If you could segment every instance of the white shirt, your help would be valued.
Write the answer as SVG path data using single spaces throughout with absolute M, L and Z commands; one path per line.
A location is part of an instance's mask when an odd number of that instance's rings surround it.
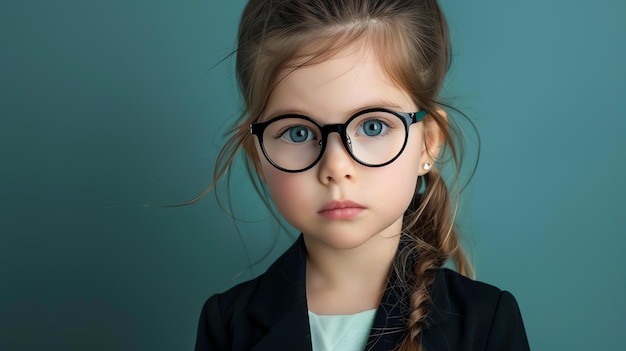
M 376 309 L 372 309 L 354 314 L 344 315 L 317 315 L 310 311 L 308 312 L 311 332 L 312 347 L 313 351 L 330 351 L 334 350 L 341 351 L 363 351 L 367 343 L 368 338 L 374 319 L 376 313 Z

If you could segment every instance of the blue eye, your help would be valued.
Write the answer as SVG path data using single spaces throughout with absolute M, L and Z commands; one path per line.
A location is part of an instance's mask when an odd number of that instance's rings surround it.
M 376 119 L 371 119 L 363 122 L 359 129 L 361 129 L 363 134 L 367 136 L 377 136 L 385 133 L 388 127 L 383 121 Z
M 295 126 L 289 128 L 280 136 L 287 141 L 293 143 L 302 143 L 313 139 L 314 135 L 312 130 L 305 126 Z

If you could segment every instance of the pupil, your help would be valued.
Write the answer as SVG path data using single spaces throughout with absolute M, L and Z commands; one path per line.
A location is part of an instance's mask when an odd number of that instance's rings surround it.
M 297 127 L 299 128 L 293 128 L 290 132 L 290 136 L 293 141 L 298 142 L 306 141 L 307 137 L 307 132 L 306 128 L 302 127 Z
M 374 136 L 379 134 L 382 128 L 381 127 L 381 122 L 379 121 L 368 121 L 365 123 L 364 130 L 366 135 L 370 136 Z

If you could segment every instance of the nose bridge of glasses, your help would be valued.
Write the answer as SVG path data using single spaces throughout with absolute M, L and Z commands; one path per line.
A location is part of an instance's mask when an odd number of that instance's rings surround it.
M 326 137 L 332 132 L 336 132 L 340 135 L 342 135 L 343 131 L 345 130 L 345 126 L 342 124 L 329 124 L 321 126 L 320 127 L 323 135 Z
M 328 144 L 328 140 L 331 133 L 336 132 L 341 142 L 348 150 L 351 154 L 351 142 L 349 137 L 346 132 L 346 126 L 343 124 L 328 124 L 320 127 L 322 137 L 321 144 Z

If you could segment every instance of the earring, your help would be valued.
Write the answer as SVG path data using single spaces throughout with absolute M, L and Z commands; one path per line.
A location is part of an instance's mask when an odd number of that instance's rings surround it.
M 425 163 L 423 167 L 424 170 L 430 170 L 431 166 L 431 164 L 429 163 Z

